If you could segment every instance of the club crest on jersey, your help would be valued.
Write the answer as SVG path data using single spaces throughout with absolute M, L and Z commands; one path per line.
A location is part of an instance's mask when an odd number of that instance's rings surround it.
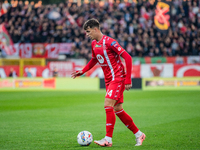
M 122 50 L 121 49 L 121 47 L 118 47 L 118 51 Z
M 112 47 L 115 43 L 116 45 L 116 41 L 113 41 L 111 44 Z
M 104 63 L 104 60 L 103 55 L 102 57 L 99 53 L 96 57 L 98 59 L 99 63 L 102 63 L 100 64 Z
M 95 47 L 101 47 L 101 45 L 96 44 Z

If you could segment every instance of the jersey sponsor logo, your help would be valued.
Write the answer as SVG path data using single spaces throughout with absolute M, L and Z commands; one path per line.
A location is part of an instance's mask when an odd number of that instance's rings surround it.
M 98 59 L 99 63 L 102 63 L 100 64 L 104 63 L 104 60 L 103 55 L 102 57 L 99 53 L 96 57 Z
M 116 45 L 116 41 L 113 41 L 111 44 L 112 47 L 115 43 Z
M 115 44 L 114 45 L 115 48 L 119 46 L 118 45 L 117 43 Z
M 121 49 L 121 47 L 118 47 L 118 51 L 122 50 Z
M 96 44 L 95 47 L 101 47 L 101 45 Z

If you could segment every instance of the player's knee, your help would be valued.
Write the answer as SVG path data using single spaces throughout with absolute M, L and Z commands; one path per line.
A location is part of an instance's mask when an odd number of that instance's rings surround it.
M 105 97 L 104 107 L 108 106 L 113 107 L 114 107 L 114 106 L 116 102 L 117 101 L 112 99 L 106 98 Z
M 109 107 L 113 107 L 115 106 L 109 103 L 104 103 L 104 107 L 108 107 L 109 105 Z
M 119 111 L 123 109 L 122 103 L 120 103 L 114 106 L 114 111 Z

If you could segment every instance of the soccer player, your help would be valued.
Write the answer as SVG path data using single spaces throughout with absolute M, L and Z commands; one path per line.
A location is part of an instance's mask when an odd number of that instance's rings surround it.
M 98 20 L 94 19 L 90 19 L 85 22 L 83 26 L 84 30 L 86 31 L 86 35 L 93 40 L 91 44 L 92 50 L 92 59 L 88 63 L 82 70 L 73 72 L 72 75 L 72 79 L 83 74 L 92 68 L 98 61 L 104 73 L 106 89 L 106 93 L 104 105 L 105 110 L 106 114 L 106 133 L 105 137 L 101 140 L 97 141 L 96 140 L 93 142 L 103 147 L 112 147 L 112 139 L 114 127 L 116 119 L 115 113 L 119 118 L 125 125 L 129 129 L 135 134 L 136 138 L 136 142 L 135 146 L 141 146 L 145 138 L 145 134 L 140 131 L 134 123 L 131 117 L 124 111 L 123 106 L 123 93 L 125 89 L 128 90 L 132 87 L 131 75 L 132 63 L 132 59 L 130 55 L 121 47 L 117 41 L 107 36 L 102 34 Z M 126 66 L 126 73 L 124 67 L 121 61 L 120 56 L 125 60 Z

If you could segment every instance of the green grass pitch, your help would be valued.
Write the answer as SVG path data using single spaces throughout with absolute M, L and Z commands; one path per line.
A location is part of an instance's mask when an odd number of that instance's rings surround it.
M 95 140 L 99 140 L 105 136 L 105 119 L 104 102 L 105 90 L 98 91 L 45 91 L 41 92 L 37 91 L 22 91 L 0 92 L 0 150 L 69 150 L 98 149 L 131 150 L 129 149 L 152 150 L 179 150 L 195 150 L 200 149 L 200 91 L 144 91 L 132 90 L 124 93 L 125 100 L 124 107 L 125 111 L 130 114 L 140 130 L 146 134 L 146 139 L 141 147 L 135 147 L 135 137 L 117 118 L 113 138 L 113 147 L 109 148 L 103 148 L 93 143 L 87 147 L 82 147 L 78 145 L 76 138 L 79 132 L 83 130 L 87 130 L 91 132 Z

